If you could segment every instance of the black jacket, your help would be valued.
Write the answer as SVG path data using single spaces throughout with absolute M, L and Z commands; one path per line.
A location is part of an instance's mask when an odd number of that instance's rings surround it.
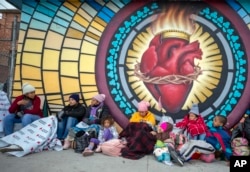
M 70 106 L 70 105 L 64 107 L 63 110 L 64 112 L 63 117 L 67 117 L 68 116 L 73 117 L 78 119 L 78 121 L 81 121 L 84 117 L 86 113 L 86 107 L 83 105 L 79 103 L 78 104 L 74 106 Z

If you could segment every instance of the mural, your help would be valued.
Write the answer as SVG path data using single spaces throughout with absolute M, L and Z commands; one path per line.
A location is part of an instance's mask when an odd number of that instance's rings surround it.
M 250 53 L 248 39 L 250 35 L 250 3 L 234 1 L 216 2 L 170 2 L 117 0 L 113 1 L 89 0 L 82 1 L 70 0 L 65 2 L 50 0 L 40 2 L 23 0 L 19 38 L 18 53 L 16 61 L 15 75 L 13 89 L 13 97 L 20 95 L 22 83 L 28 82 L 37 87 L 37 94 L 45 95 L 50 114 L 54 114 L 62 108 L 71 93 L 80 93 L 83 103 L 89 104 L 92 97 L 99 92 L 106 94 L 107 98 L 105 102 L 110 107 L 112 115 L 123 128 L 127 123 L 130 116 L 137 108 L 137 103 L 142 100 L 148 100 L 151 105 L 151 111 L 155 113 L 158 119 L 164 114 L 170 115 L 175 120 L 179 120 L 186 114 L 193 103 L 198 103 L 202 115 L 210 126 L 213 116 L 219 114 L 227 116 L 229 120 L 228 128 L 233 126 L 241 117 L 249 106 L 249 57 Z

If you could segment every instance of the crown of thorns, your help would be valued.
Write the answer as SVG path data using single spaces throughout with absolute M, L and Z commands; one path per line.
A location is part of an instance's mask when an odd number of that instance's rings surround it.
M 172 74 L 174 75 L 168 75 L 161 77 L 154 77 L 146 76 L 146 74 L 140 72 L 140 63 L 136 63 L 138 64 L 135 64 L 134 73 L 134 75 L 138 77 L 139 79 L 140 80 L 146 83 L 157 84 L 189 84 L 193 82 L 195 80 L 197 80 L 198 76 L 202 74 L 202 70 L 201 69 L 198 65 L 196 66 L 194 66 L 194 73 L 187 75 L 178 75 Z

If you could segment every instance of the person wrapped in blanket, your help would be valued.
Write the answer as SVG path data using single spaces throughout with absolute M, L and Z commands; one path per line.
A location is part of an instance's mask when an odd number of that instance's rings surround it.
M 119 135 L 119 138 L 127 142 L 126 147 L 121 149 L 121 156 L 125 158 L 134 159 L 139 159 L 146 155 L 146 154 L 150 154 L 153 153 L 154 147 L 156 140 L 155 136 L 152 135 L 151 132 L 155 126 L 156 122 L 154 114 L 148 110 L 150 105 L 149 102 L 143 101 L 142 101 L 138 103 L 138 111 L 133 113 L 131 118 L 130 119 L 128 124 L 124 129 Z
M 186 130 L 188 139 L 191 140 L 205 140 L 206 135 L 207 127 L 202 116 L 199 113 L 199 109 L 198 104 L 193 104 L 188 114 L 184 117 L 182 121 L 176 123 L 176 127 L 181 129 Z
M 109 140 L 113 139 L 117 139 L 118 137 L 118 133 L 114 125 L 114 121 L 112 117 L 110 116 L 106 116 L 102 118 L 101 124 L 101 128 L 98 135 L 98 138 L 91 138 L 88 146 L 82 153 L 83 156 L 87 156 L 95 154 L 94 153 L 93 149 L 97 146 L 95 152 L 101 152 L 101 144 Z
M 219 154 L 220 154 L 221 158 L 226 159 L 224 160 L 229 161 L 232 154 L 231 143 L 231 137 L 227 131 L 223 128 L 226 124 L 227 123 L 227 119 L 226 117 L 221 115 L 216 115 L 213 120 L 213 124 L 209 129 L 206 135 L 205 141 L 208 143 L 209 143 L 214 147 L 216 151 L 216 155 Z
M 82 128 L 75 126 L 71 128 L 69 133 L 65 139 L 64 142 L 63 149 L 69 149 L 73 140 L 74 140 L 74 137 L 72 133 L 76 133 L 83 130 L 86 131 L 92 128 L 93 129 L 95 129 L 97 133 L 99 132 L 101 121 L 102 118 L 109 115 L 110 114 L 109 109 L 105 104 L 104 102 L 105 100 L 105 95 L 103 94 L 98 94 L 94 96 L 93 97 L 91 100 L 91 104 L 86 108 L 86 112 L 82 120 L 82 122 L 87 126 L 83 128 Z

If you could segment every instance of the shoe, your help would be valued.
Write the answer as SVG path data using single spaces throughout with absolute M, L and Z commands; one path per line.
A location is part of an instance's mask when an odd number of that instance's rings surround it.
M 87 148 L 82 152 L 83 157 L 84 156 L 89 156 L 94 154 L 94 151 L 91 150 Z
M 16 145 L 11 145 L 9 146 L 8 146 L 0 148 L 0 152 L 4 153 L 7 152 L 19 151 L 23 151 L 24 150 L 20 147 Z
M 69 149 L 71 145 L 71 141 L 67 140 L 64 140 L 63 150 L 65 150 Z
M 184 162 L 183 158 L 182 158 L 177 154 L 175 150 L 169 150 L 170 155 L 176 163 L 177 163 L 181 166 L 185 165 L 184 164 Z
M 163 163 L 167 165 L 172 166 L 174 164 L 170 161 L 163 161 Z
M 101 151 L 101 146 L 99 144 L 95 151 L 96 153 L 100 153 Z

